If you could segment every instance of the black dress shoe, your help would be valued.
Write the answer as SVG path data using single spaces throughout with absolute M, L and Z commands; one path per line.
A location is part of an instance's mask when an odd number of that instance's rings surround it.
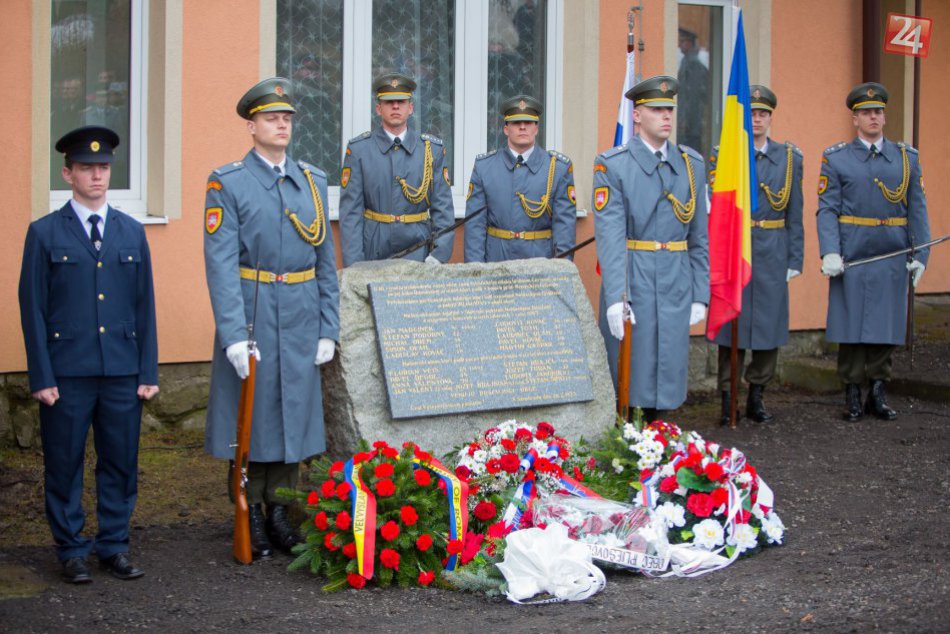
M 129 559 L 127 553 L 118 553 L 105 559 L 100 559 L 100 567 L 110 572 L 115 577 L 122 580 L 128 580 L 140 578 L 145 574 L 144 571 L 136 567 Z
M 721 410 L 720 425 L 724 427 L 730 425 L 731 419 L 731 391 L 724 391 L 720 393 L 722 398 L 721 403 Z M 741 415 L 737 410 L 737 417 Z
M 648 424 L 656 420 L 657 420 L 657 409 L 653 408 L 641 408 L 642 412 L 642 421 L 644 424 Z
M 286 554 L 292 554 L 292 547 L 301 542 L 300 536 L 292 525 L 289 520 L 287 507 L 284 505 L 269 505 L 268 506 L 269 515 L 267 521 L 267 530 L 269 538 L 274 545 Z
M 871 384 L 865 405 L 865 413 L 872 414 L 877 418 L 883 420 L 894 420 L 898 417 L 896 411 L 889 407 L 886 400 L 885 384 L 883 380 L 873 380 Z
M 760 384 L 750 384 L 747 402 L 747 408 L 746 415 L 757 423 L 770 423 L 775 417 L 767 411 L 764 406 L 763 399 L 764 385 Z
M 92 582 L 92 578 L 88 567 L 84 558 L 78 557 L 73 557 L 62 562 L 63 569 L 61 574 L 68 583 L 83 584 Z
M 861 399 L 860 386 L 856 384 L 847 384 L 845 394 L 846 409 L 842 416 L 844 420 L 851 422 L 855 422 L 861 419 L 863 415 L 861 404 Z
M 265 528 L 265 517 L 261 504 L 253 504 L 249 506 L 249 528 L 253 560 L 270 560 L 273 554 L 273 548 L 267 536 L 267 532 Z

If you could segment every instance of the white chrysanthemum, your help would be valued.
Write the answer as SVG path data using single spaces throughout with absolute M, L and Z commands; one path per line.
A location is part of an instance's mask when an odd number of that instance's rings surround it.
M 761 521 L 766 515 L 762 508 L 759 504 L 755 504 L 752 508 L 751 515 Z
M 781 544 L 784 536 L 785 527 L 778 514 L 771 512 L 762 519 L 762 529 L 765 533 L 769 544 Z
M 756 538 L 756 534 L 753 528 L 748 524 L 736 524 L 732 535 L 728 536 L 727 543 L 730 545 L 735 546 L 740 554 L 745 551 L 755 548 L 757 544 Z
M 640 458 L 637 463 L 637 466 L 641 471 L 647 469 L 651 469 L 657 464 L 657 459 L 648 455 Z
M 630 423 L 625 423 L 622 434 L 624 439 L 628 440 L 632 440 L 638 433 L 634 425 Z
M 743 472 L 738 475 L 735 478 L 736 483 L 741 486 L 746 486 L 752 482 L 752 475 L 748 472 Z
M 624 468 L 619 459 L 615 457 L 612 461 L 611 465 L 617 474 L 623 473 Z
M 694 538 L 692 542 L 694 546 L 708 550 L 713 550 L 724 543 L 724 536 L 723 529 L 720 523 L 713 519 L 707 519 L 700 522 L 693 527 Z
M 667 528 L 680 527 L 685 526 L 685 513 L 684 509 L 681 505 L 670 502 L 666 502 L 655 509 L 656 514 L 666 523 Z
M 487 453 L 484 449 L 480 449 L 475 451 L 472 457 L 475 462 L 484 463 L 487 459 Z

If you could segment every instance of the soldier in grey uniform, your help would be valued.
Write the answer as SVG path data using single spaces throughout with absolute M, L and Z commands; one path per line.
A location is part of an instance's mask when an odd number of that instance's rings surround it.
M 616 384 L 619 345 L 624 335 L 623 320 L 628 317 L 632 324 L 630 403 L 643 409 L 646 420 L 655 420 L 663 411 L 678 408 L 686 399 L 690 326 L 703 321 L 710 294 L 704 160 L 699 153 L 688 147 L 669 143 L 678 81 L 668 76 L 657 76 L 637 84 L 625 96 L 634 102 L 633 119 L 641 131 L 625 145 L 608 150 L 595 158 L 593 202 L 597 252 L 602 274 L 600 298 L 600 326 L 607 348 L 611 372 Z M 624 311 L 624 300 L 629 301 L 631 312 Z
M 246 121 L 254 146 L 243 159 L 214 170 L 207 182 L 204 246 L 206 275 L 216 326 L 205 448 L 216 458 L 233 458 L 241 381 L 248 376 L 249 361 L 247 324 L 254 318 L 254 336 L 259 348 L 247 488 L 252 546 L 255 557 L 269 558 L 273 544 L 288 553 L 299 537 L 288 521 L 286 506 L 276 494 L 277 487 L 295 488 L 299 472 L 298 462 L 325 450 L 320 365 L 332 359 L 339 330 L 339 300 L 333 239 L 326 214 L 327 184 L 325 172 L 303 161 L 293 161 L 285 152 L 291 140 L 293 109 L 290 81 L 276 76 L 256 84 L 239 100 L 237 111 Z M 266 529 L 263 507 L 267 503 Z
M 817 221 L 823 273 L 830 278 L 826 339 L 839 344 L 838 376 L 846 386 L 846 420 L 855 421 L 862 417 L 861 385 L 869 380 L 869 390 L 863 411 L 884 420 L 894 420 L 898 414 L 886 403 L 885 385 L 891 374 L 891 355 L 894 347 L 905 343 L 908 271 L 915 286 L 924 272 L 929 253 L 928 248 L 915 253 L 913 261 L 895 257 L 845 270 L 845 262 L 886 253 L 929 241 L 930 234 L 923 180 L 917 150 L 901 142 L 896 143 L 885 138 L 883 132 L 888 93 L 884 86 L 874 82 L 857 85 L 845 99 L 858 135 L 849 143 L 840 143 L 825 150 L 821 164 Z
M 472 172 L 466 203 L 466 215 L 478 214 L 465 224 L 465 262 L 491 262 L 534 257 L 551 257 L 574 247 L 576 236 L 576 204 L 572 164 L 569 158 L 555 151 L 546 151 L 536 144 L 542 107 L 538 100 L 519 94 L 505 101 L 501 108 L 504 119 L 504 133 L 508 140 L 508 147 L 478 156 Z
M 344 267 L 360 261 L 385 259 L 428 238 L 433 232 L 450 227 L 455 219 L 448 169 L 444 165 L 445 149 L 441 140 L 429 134 L 421 134 L 407 126 L 413 111 L 412 93 L 416 87 L 414 80 L 395 72 L 378 77 L 373 84 L 376 100 L 376 113 L 380 116 L 381 125 L 350 140 L 346 150 L 341 178 L 340 227 Z M 433 249 L 421 248 L 405 257 L 435 264 L 447 262 L 452 254 L 454 236 L 450 233 L 438 238 Z
M 738 364 L 742 367 L 746 349 L 751 350 L 751 361 L 745 369 L 745 379 L 749 384 L 746 415 L 757 422 L 766 423 L 774 419 L 762 403 L 765 386 L 774 378 L 779 348 L 788 341 L 788 281 L 801 274 L 804 244 L 802 218 L 802 152 L 791 142 L 779 143 L 767 137 L 778 98 L 767 86 L 751 85 L 750 89 L 753 136 L 758 184 L 758 211 L 752 222 L 752 278 L 743 290 L 742 310 L 738 318 Z M 727 324 L 714 340 L 719 344 L 718 359 L 718 382 L 722 395 L 722 425 L 728 424 L 730 416 L 731 325 Z M 710 158 L 709 185 L 713 184 L 718 151 L 718 145 Z

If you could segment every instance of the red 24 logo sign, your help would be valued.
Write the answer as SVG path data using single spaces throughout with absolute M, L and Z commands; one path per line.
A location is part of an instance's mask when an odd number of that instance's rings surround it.
M 890 13 L 887 17 L 887 21 L 884 38 L 884 52 L 893 53 L 917 57 L 927 57 L 930 43 L 932 20 L 928 18 Z

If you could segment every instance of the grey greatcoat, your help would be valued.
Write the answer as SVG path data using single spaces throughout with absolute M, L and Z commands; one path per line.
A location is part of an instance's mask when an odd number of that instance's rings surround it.
M 691 305 L 694 301 L 708 304 L 710 294 L 704 161 L 692 148 L 667 144 L 669 164 L 661 167 L 659 160 L 638 137 L 633 137 L 627 145 L 616 147 L 601 154 L 595 159 L 593 204 L 597 252 L 602 274 L 600 298 L 600 328 L 605 340 L 611 372 L 616 384 L 619 343 L 610 333 L 606 320 L 606 307 L 622 300 L 625 288 L 636 319 L 632 331 L 630 400 L 633 406 L 675 410 L 686 399 Z M 666 242 L 687 241 L 688 251 L 656 250 L 627 250 L 626 239 Z M 667 190 L 684 204 L 694 199 L 694 215 L 685 225 L 675 214 L 671 203 L 664 194 Z M 687 170 L 687 159 L 693 175 L 693 195 Z
M 872 158 L 869 150 L 857 136 L 850 144 L 841 143 L 825 150 L 822 158 L 817 219 L 820 254 L 839 253 L 845 262 L 886 253 L 930 241 L 930 232 L 921 169 L 916 149 L 884 139 L 880 154 Z M 826 338 L 833 342 L 901 345 L 905 342 L 908 274 L 905 257 L 895 257 L 848 269 L 840 276 L 830 278 Z M 870 218 L 879 222 L 887 218 L 906 219 L 906 225 L 890 226 L 886 225 L 866 226 L 845 222 L 849 217 Z M 895 203 L 887 201 L 876 180 L 895 193 L 906 179 L 905 197 Z M 929 251 L 925 248 L 914 256 L 926 266 Z M 907 161 L 907 178 L 904 180 L 904 155 Z
M 570 159 L 564 155 L 535 146 L 524 166 L 518 167 L 510 148 L 478 155 L 472 172 L 466 204 L 466 216 L 485 210 L 465 224 L 465 262 L 490 262 L 537 257 L 551 257 L 574 247 L 576 238 L 576 212 L 573 168 Z M 552 231 L 552 239 L 507 239 L 487 234 L 488 227 L 514 232 Z M 529 217 L 518 194 L 523 194 L 529 207 L 536 207 L 547 192 L 549 196 L 549 209 L 536 218 Z M 554 175 L 548 192 L 548 181 L 552 160 L 554 164 Z
M 339 297 L 333 239 L 328 223 L 323 243 L 315 247 L 302 239 L 289 216 L 295 212 L 303 227 L 309 227 L 316 217 L 314 197 L 303 169 L 311 172 L 326 214 L 327 182 L 325 173 L 302 161 L 285 160 L 286 177 L 281 178 L 252 150 L 243 160 L 216 169 L 209 178 L 206 200 L 206 224 L 204 243 L 206 275 L 216 326 L 211 385 L 206 428 L 206 449 L 217 458 L 233 458 L 241 381 L 226 356 L 227 346 L 247 339 L 246 327 L 254 309 L 255 281 L 239 277 L 239 266 L 253 270 L 259 261 L 260 270 L 280 274 L 316 269 L 316 279 L 293 284 L 278 282 L 260 284 L 253 331 L 262 357 L 257 367 L 250 461 L 294 463 L 325 450 L 320 370 L 314 364 L 319 338 L 339 339 Z
M 803 161 L 801 151 L 791 143 L 777 143 L 769 138 L 764 155 L 755 159 L 758 182 L 758 209 L 752 221 L 785 221 L 784 228 L 752 227 L 752 275 L 749 284 L 743 289 L 742 306 L 738 324 L 738 345 L 740 349 L 771 350 L 784 345 L 788 339 L 789 305 L 788 294 L 787 269 L 802 271 L 804 243 L 802 216 L 803 201 L 802 186 Z M 767 186 L 775 198 L 785 186 L 790 188 L 787 204 L 783 210 L 777 211 L 772 207 L 763 186 Z M 720 331 L 715 340 L 718 345 L 731 346 L 731 324 L 726 324 Z M 710 159 L 710 187 L 713 182 L 718 151 L 717 146 Z
M 431 233 L 451 226 L 454 222 L 454 209 L 447 171 L 444 166 L 445 150 L 441 139 L 409 129 L 402 135 L 401 148 L 396 147 L 381 126 L 350 140 L 346 149 L 341 184 L 339 224 L 344 268 L 358 261 L 385 259 L 427 238 Z M 432 165 L 431 178 L 427 193 L 429 198 L 413 205 L 406 197 L 397 178 L 404 178 L 411 188 L 420 187 L 423 181 L 426 142 L 431 148 Z M 455 237 L 450 233 L 438 239 L 431 253 L 423 246 L 405 258 L 420 261 L 430 254 L 444 263 L 450 259 Z M 398 222 L 386 223 L 364 218 L 365 210 L 393 217 L 429 212 L 430 220 L 410 223 Z

